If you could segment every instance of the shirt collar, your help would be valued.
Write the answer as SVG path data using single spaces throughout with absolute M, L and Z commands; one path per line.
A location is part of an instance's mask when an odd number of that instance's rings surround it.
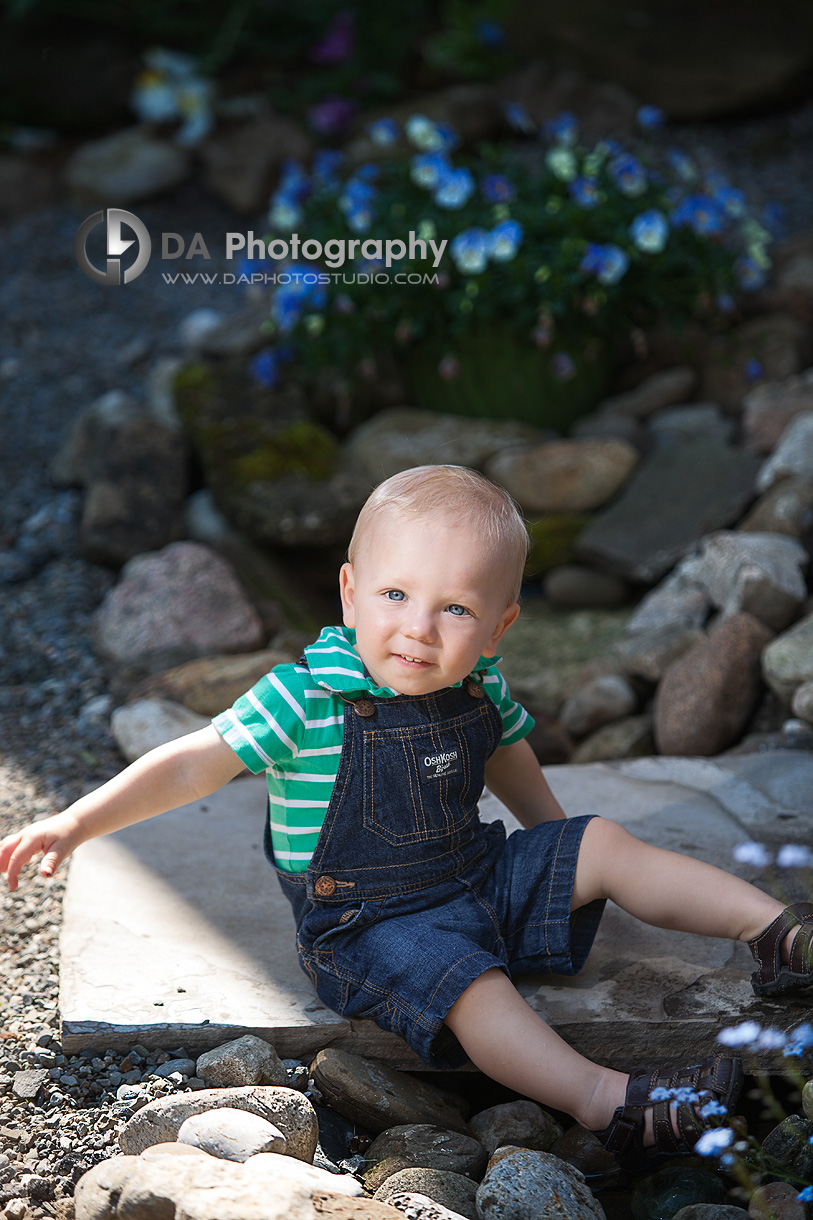
M 336 693 L 363 692 L 378 697 L 394 696 L 399 693 L 393 688 L 379 687 L 369 675 L 355 647 L 356 639 L 355 629 L 338 626 L 323 629 L 315 642 L 303 649 L 311 675 L 320 687 Z M 474 672 L 487 669 L 498 663 L 501 658 L 480 656 Z M 459 687 L 462 681 L 453 685 Z

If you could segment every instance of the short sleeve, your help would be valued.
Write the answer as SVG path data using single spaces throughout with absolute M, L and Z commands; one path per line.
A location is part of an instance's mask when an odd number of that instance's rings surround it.
M 236 700 L 232 707 L 211 719 L 213 725 L 250 771 L 259 774 L 271 767 L 290 762 L 297 757 L 305 728 L 304 687 L 313 683 L 305 667 L 289 664 L 276 667 L 256 683 L 247 693 Z
M 500 745 L 509 745 L 519 741 L 528 735 L 536 722 L 521 705 L 512 699 L 505 679 L 494 663 L 487 668 L 483 681 L 484 689 L 496 706 L 502 718 L 503 724 L 503 735 Z

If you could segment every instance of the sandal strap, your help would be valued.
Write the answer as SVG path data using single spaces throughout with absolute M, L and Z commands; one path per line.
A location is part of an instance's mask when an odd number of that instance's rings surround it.
M 762 984 L 772 982 L 777 978 L 781 970 L 781 944 L 788 932 L 798 925 L 803 925 L 794 940 L 789 968 L 799 974 L 805 973 L 809 968 L 809 950 L 813 920 L 813 903 L 799 902 L 786 907 L 758 936 L 747 943 L 757 964 L 758 982 Z

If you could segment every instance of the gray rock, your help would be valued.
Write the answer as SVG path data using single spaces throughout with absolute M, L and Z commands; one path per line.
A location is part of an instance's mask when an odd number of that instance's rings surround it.
M 459 1099 L 444 1093 L 436 1087 L 416 1080 L 407 1074 L 338 1049 L 329 1048 L 318 1053 L 311 1065 L 311 1073 L 317 1088 L 331 1108 L 374 1133 L 379 1133 L 391 1127 L 410 1123 L 429 1124 L 471 1135 L 461 1113 Z
M 511 449 L 497 455 L 486 464 L 485 471 L 489 478 L 504 486 L 528 513 L 560 513 L 592 511 L 606 504 L 626 482 L 640 460 L 637 450 L 623 440 L 580 439 L 551 441 L 534 447 Z
M 374 483 L 415 465 L 450 463 L 481 469 L 492 456 L 513 447 L 541 443 L 546 433 L 530 425 L 513 421 L 474 419 L 405 407 L 392 407 L 379 412 L 353 432 L 348 443 L 349 453 Z
M 807 594 L 803 571 L 807 567 L 808 555 L 800 543 L 784 535 L 720 531 L 703 539 L 697 555 L 684 560 L 680 567 L 680 576 L 705 590 L 713 606 L 720 608 L 724 617 L 744 611 L 751 614 L 773 630 L 781 630 L 794 619 Z
M 681 1209 L 674 1215 L 673 1220 L 746 1220 L 748 1213 L 743 1209 L 733 1205 L 723 1204 L 704 1204 L 691 1204 Z
M 662 447 L 703 437 L 719 443 L 728 444 L 732 439 L 734 432 L 734 421 L 724 416 L 717 405 L 713 403 L 697 403 L 663 409 L 652 415 L 649 420 L 649 428 L 657 446 Z
M 389 1205 L 405 1215 L 410 1220 L 464 1220 L 464 1216 L 460 1213 L 450 1209 L 422 1193 L 411 1191 L 403 1191 L 391 1196 L 388 1201 Z
M 599 411 L 630 416 L 636 419 L 644 419 L 660 409 L 688 401 L 696 382 L 696 374 L 690 367 L 680 366 L 653 374 L 633 390 L 603 400 L 599 407 Z
M 786 478 L 777 483 L 761 496 L 736 528 L 746 532 L 781 533 L 798 539 L 802 533 L 804 514 L 813 506 L 813 483 L 793 478 Z
M 115 1156 L 97 1165 L 82 1176 L 76 1186 L 74 1195 L 76 1220 L 112 1220 L 121 1191 L 133 1171 L 139 1159 L 135 1156 Z
M 408 1158 L 414 1167 L 443 1170 L 479 1178 L 485 1170 L 488 1155 L 482 1144 L 476 1139 L 455 1130 L 448 1130 L 432 1124 L 404 1124 L 388 1128 L 379 1134 L 365 1153 L 365 1163 L 374 1165 L 389 1158 Z
M 272 113 L 264 113 L 238 124 L 233 122 L 213 134 L 202 143 L 198 150 L 203 166 L 203 174 L 205 185 L 230 207 L 246 214 L 265 210 L 281 164 L 286 159 L 308 161 L 313 143 L 307 133 L 295 118 Z
M 190 1094 L 179 1094 L 160 1098 L 143 1107 L 127 1121 L 119 1137 L 119 1144 L 125 1155 L 136 1154 L 156 1144 L 175 1141 L 182 1125 L 189 1117 L 222 1107 L 241 1109 L 260 1116 L 279 1129 L 286 1138 L 286 1155 L 311 1163 L 318 1139 L 318 1122 L 312 1105 L 300 1091 L 278 1086 L 246 1086 L 240 1088 L 203 1090 Z
M 787 313 L 768 313 L 752 317 L 738 326 L 718 334 L 705 342 L 701 373 L 701 393 L 703 398 L 718 403 L 727 412 L 740 413 L 745 396 L 754 388 L 747 374 L 749 359 L 756 359 L 762 367 L 762 378 L 767 381 L 783 380 L 801 371 L 809 361 L 809 329 L 799 318 Z
M 813 681 L 808 681 L 797 688 L 791 701 L 791 710 L 795 716 L 808 723 L 813 723 Z
M 650 454 L 632 476 L 617 501 L 601 513 L 582 532 L 576 544 L 577 555 L 589 562 L 596 562 L 634 581 L 655 581 L 665 574 L 694 542 L 712 530 L 726 526 L 737 520 L 751 496 L 758 461 L 754 456 L 717 443 L 702 440 L 678 444 Z
M 284 1153 L 286 1145 L 285 1137 L 275 1126 L 256 1115 L 240 1110 L 224 1107 L 193 1116 L 184 1121 L 178 1133 L 178 1141 L 199 1149 L 217 1158 L 237 1162 L 244 1162 L 252 1156 L 262 1153 Z
M 800 413 L 813 411 L 813 368 L 778 382 L 765 382 L 749 392 L 743 400 L 743 430 L 746 441 L 755 452 L 769 455 L 776 447 L 784 431 L 792 420 Z
M 232 486 L 222 489 L 219 498 L 230 522 L 260 544 L 285 547 L 346 545 L 359 510 L 372 487 L 354 465 L 339 454 L 335 473 L 323 479 L 312 478 L 306 473 L 292 472 L 273 479 L 256 479 L 243 486 Z
M 501 1145 L 510 1144 L 545 1151 L 563 1134 L 561 1125 L 537 1103 L 529 1100 L 518 1100 L 497 1105 L 479 1112 L 470 1119 L 470 1126 L 477 1138 L 490 1155 Z
M 22 1100 L 34 1100 L 42 1087 L 49 1078 L 48 1068 L 20 1070 L 14 1073 L 12 1089 L 15 1096 Z
M 569 431 L 570 437 L 581 439 L 618 439 L 626 442 L 642 453 L 649 447 L 645 424 L 631 417 L 610 412 L 602 413 L 597 411 L 577 420 Z
M 429 1198 L 436 1204 L 471 1220 L 479 1220 L 475 1201 L 477 1182 L 461 1174 L 439 1169 L 423 1168 L 408 1168 L 393 1174 L 375 1193 L 372 1198 L 401 1208 L 399 1203 L 391 1203 L 394 1196 L 405 1194 L 419 1194 Z
M 573 564 L 560 566 L 547 573 L 544 582 L 545 595 L 554 606 L 569 609 L 621 606 L 629 597 L 629 589 L 625 582 L 619 578 L 586 566 Z
M 541 1151 L 523 1151 L 507 1156 L 489 1170 L 477 1191 L 476 1200 L 480 1220 L 538 1220 L 541 1216 L 555 1215 L 558 1220 L 605 1220 L 604 1210 L 586 1185 L 583 1175 L 571 1165 L 548 1153 Z
M 95 648 L 106 660 L 123 661 L 173 646 L 185 647 L 196 653 L 250 652 L 261 647 L 265 643 L 261 620 L 245 595 L 228 563 L 208 547 L 194 542 L 172 543 L 159 552 L 134 557 L 123 567 L 119 584 L 107 595 L 94 617 L 93 632 Z
M 153 1069 L 152 1075 L 161 1078 L 167 1078 L 175 1073 L 179 1073 L 184 1076 L 189 1077 L 194 1076 L 195 1072 L 195 1061 L 186 1058 L 170 1060 Z
M 784 1170 L 806 1182 L 813 1180 L 813 1148 L 810 1141 L 813 1136 L 813 1119 L 792 1115 L 782 1121 L 767 1134 L 762 1141 L 762 1151 L 764 1156 L 778 1162 Z
M 751 1196 L 747 1215 L 754 1220 L 807 1220 L 809 1213 L 806 1203 L 797 1201 L 798 1186 L 785 1181 L 775 1181 L 757 1187 Z
M 682 567 L 678 567 L 655 588 L 644 596 L 627 622 L 628 634 L 641 633 L 657 628 L 680 625 L 699 628 L 706 622 L 711 605 L 709 595 L 703 587 L 687 579 L 683 574 Z
M 582 686 L 566 700 L 560 712 L 560 722 L 566 731 L 576 738 L 584 737 L 605 725 L 619 720 L 635 712 L 638 704 L 637 694 L 628 681 L 621 675 L 609 674 L 596 678 Z
M 548 1149 L 552 1154 L 568 1162 L 585 1175 L 586 1179 L 612 1179 L 619 1176 L 621 1172 L 614 1156 L 596 1137 L 593 1133 L 575 1123 Z
M 210 725 L 210 719 L 196 714 L 181 704 L 165 699 L 139 699 L 115 709 L 111 716 L 110 727 L 117 744 L 125 757 L 130 763 L 158 746 Z
M 209 1088 L 262 1084 L 287 1085 L 288 1075 L 273 1046 L 269 1043 L 253 1035 L 246 1035 L 240 1038 L 222 1045 L 199 1056 L 196 1068 L 197 1074 Z
M 813 482 L 813 411 L 805 411 L 795 416 L 785 430 L 774 452 L 760 468 L 756 482 L 757 491 L 764 492 L 778 481 L 790 477 L 796 477 L 806 482 Z
M 692 647 L 706 638 L 705 633 L 700 628 L 678 622 L 668 623 L 637 632 L 614 645 L 613 652 L 627 673 L 653 682 L 659 681 L 669 666 Z
M 268 345 L 268 333 L 263 328 L 263 323 L 268 321 L 268 307 L 266 302 L 256 305 L 252 305 L 237 313 L 225 316 L 220 323 L 206 330 L 194 346 L 204 354 L 220 358 L 230 356 L 248 356 Z
M 84 203 L 98 203 L 104 206 L 124 206 L 152 197 L 177 185 L 188 176 L 191 164 L 189 154 L 176 144 L 156 137 L 145 127 L 132 127 L 82 145 L 69 158 L 64 171 L 66 184 L 77 199 Z
M 813 679 L 813 614 L 810 614 L 774 639 L 765 649 L 762 656 L 762 669 L 764 678 L 769 687 L 786 703 L 790 702 L 797 688 Z
M 334 1173 L 292 1156 L 273 1153 L 258 1153 L 244 1162 L 242 1173 L 243 1179 L 257 1184 L 269 1182 L 284 1182 L 294 1188 L 300 1187 L 313 1191 L 328 1191 L 350 1197 L 360 1197 L 363 1193 L 362 1186 L 351 1173 Z
M 654 753 L 653 720 L 651 714 L 647 713 L 627 717 L 598 729 L 579 744 L 571 757 L 571 763 L 583 763 L 641 757 Z
M 735 614 L 719 622 L 709 637 L 692 648 L 670 666 L 660 683 L 655 700 L 655 739 L 659 752 L 668 755 L 711 756 L 733 744 L 741 734 L 754 709 L 761 690 L 760 655 L 773 636 L 770 630 L 750 614 Z

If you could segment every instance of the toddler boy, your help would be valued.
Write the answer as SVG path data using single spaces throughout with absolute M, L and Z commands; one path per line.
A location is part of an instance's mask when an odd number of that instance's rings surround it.
M 702 862 L 649 846 L 599 815 L 566 819 L 525 739 L 533 721 L 511 697 L 496 665 L 499 642 L 515 620 L 529 536 L 508 494 L 466 467 L 432 466 L 405 471 L 378 486 L 362 509 L 339 580 L 344 626 L 325 629 L 298 664 L 276 667 L 207 728 L 154 750 L 64 812 L 9 836 L 0 843 L 0 867 L 14 890 L 21 866 L 41 851 L 45 877 L 81 842 L 206 796 L 246 767 L 267 775 L 270 796 L 265 850 L 295 914 L 299 960 L 324 1002 L 343 1015 L 369 1018 L 402 1035 L 430 1067 L 455 1068 L 467 1060 L 516 1091 L 567 1113 L 596 1134 L 630 1168 L 646 1167 L 659 1156 L 690 1152 L 702 1126 L 691 1106 L 649 1101 L 651 1089 L 687 1086 L 730 1108 L 742 1081 L 738 1060 L 720 1057 L 672 1073 L 638 1068 L 628 1075 L 593 1064 L 569 1048 L 522 999 L 510 979 L 520 973 L 576 973 L 587 957 L 607 898 L 652 925 L 748 941 L 759 965 L 754 988 L 770 995 L 810 985 L 813 904 L 788 908 L 749 884 Z M 502 823 L 481 824 L 476 807 L 485 783 L 525 827 L 507 839 Z

